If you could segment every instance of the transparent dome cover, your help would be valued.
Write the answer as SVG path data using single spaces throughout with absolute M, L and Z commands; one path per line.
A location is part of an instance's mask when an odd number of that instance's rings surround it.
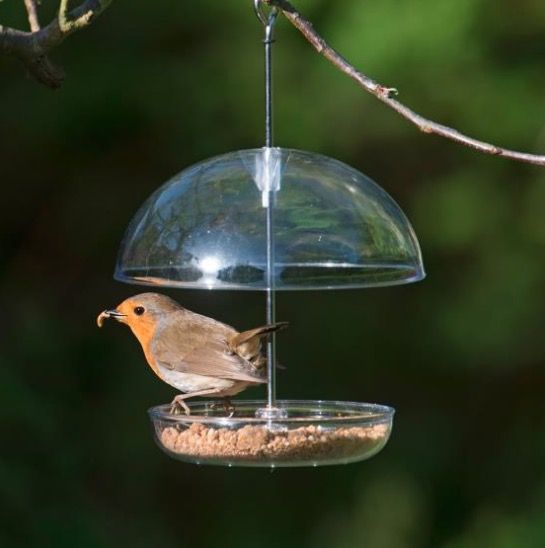
M 115 272 L 115 279 L 130 283 L 171 287 L 233 289 L 266 289 L 273 285 L 277 290 L 354 288 L 400 284 L 420 280 L 425 276 L 419 245 L 411 225 L 400 208 L 385 191 L 365 175 L 340 161 L 316 153 L 280 148 L 263 148 L 233 152 L 205 160 L 182 171 L 154 192 L 142 206 L 130 223 L 121 246 Z M 270 207 L 274 213 L 273 236 L 274 266 L 271 277 L 267 277 L 267 212 Z

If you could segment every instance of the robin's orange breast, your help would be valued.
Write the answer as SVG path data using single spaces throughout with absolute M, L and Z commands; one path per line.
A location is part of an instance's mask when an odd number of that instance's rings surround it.
M 133 333 L 140 343 L 144 352 L 147 362 L 156 375 L 160 378 L 162 378 L 158 365 L 151 350 L 152 343 L 156 332 L 156 324 L 151 318 L 146 321 L 130 322 L 129 325 Z

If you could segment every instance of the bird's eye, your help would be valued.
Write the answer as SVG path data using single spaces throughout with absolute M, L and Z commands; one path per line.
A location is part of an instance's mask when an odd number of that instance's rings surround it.
M 139 316 L 140 316 L 145 313 L 145 308 L 141 306 L 138 306 L 134 308 L 134 313 Z

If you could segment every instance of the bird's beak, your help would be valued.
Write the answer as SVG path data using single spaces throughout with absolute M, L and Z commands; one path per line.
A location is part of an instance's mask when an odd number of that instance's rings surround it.
M 126 315 L 116 310 L 106 310 L 102 312 L 101 312 L 97 318 L 97 326 L 102 327 L 105 320 L 111 318 L 115 319 L 118 321 L 122 321 L 122 318 L 126 317 Z

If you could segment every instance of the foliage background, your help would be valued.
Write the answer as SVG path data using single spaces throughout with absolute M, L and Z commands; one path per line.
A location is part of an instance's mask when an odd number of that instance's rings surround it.
M 99 332 L 93 323 L 97 313 L 135 291 L 111 280 L 118 243 L 132 214 L 153 189 L 183 167 L 217 153 L 260 145 L 263 139 L 261 30 L 248 2 L 117 1 L 90 29 L 69 39 L 54 55 L 69 74 L 63 89 L 54 93 L 29 80 L 15 60 L 0 58 L 0 241 L 0 431 L 0 545 L 33 547 L 188 546 L 382 548 L 540 547 L 545 545 L 545 434 L 544 389 L 545 171 L 482 155 L 416 131 L 319 58 L 285 20 L 279 24 L 276 51 L 276 143 L 344 159 L 379 182 L 404 207 L 421 241 L 428 273 L 425 283 L 362 292 L 279 294 L 278 315 L 292 324 L 279 339 L 281 360 L 289 367 L 280 379 L 281 396 L 376 401 L 397 407 L 395 431 L 385 451 L 367 463 L 343 467 L 276 471 L 199 468 L 171 461 L 153 445 L 145 409 L 172 397 L 172 389 L 153 378 L 129 332 L 115 327 Z M 401 99 L 423 114 L 503 146 L 544 152 L 545 4 L 534 0 L 317 0 L 296 2 L 333 46 L 376 79 L 400 89 Z M 188 307 L 244 328 L 263 320 L 263 295 L 180 291 L 171 293 Z M 0 21 L 25 26 L 22 2 L 7 0 L 0 4 Z M 44 2 L 43 12 L 52 14 L 56 2 Z

